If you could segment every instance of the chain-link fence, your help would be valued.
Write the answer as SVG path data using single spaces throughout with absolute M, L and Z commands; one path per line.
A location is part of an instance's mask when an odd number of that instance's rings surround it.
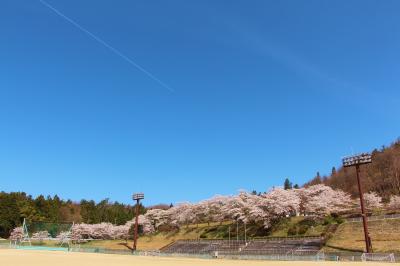
M 400 214 L 386 214 L 388 215 L 372 216 L 367 217 L 368 221 L 374 221 L 385 220 L 396 219 L 400 219 Z M 345 219 L 345 222 L 350 222 L 348 223 L 355 222 L 362 222 L 362 217 L 356 217 L 354 218 L 349 218 Z
M 67 248 L 42 246 L 11 246 L 9 241 L 0 241 L 0 249 L 11 248 L 22 250 L 58 251 L 73 252 L 98 253 L 109 254 L 144 256 L 171 257 L 183 257 L 207 259 L 219 258 L 230 259 L 255 260 L 284 261 L 362 261 L 363 253 L 359 252 L 321 252 L 321 251 L 309 253 L 283 252 L 279 252 L 278 248 L 274 254 L 242 254 L 239 252 L 227 253 L 215 251 L 204 253 L 165 253 L 158 250 L 148 251 L 135 251 L 119 249 L 110 249 L 98 247 L 82 247 L 78 245 Z M 393 255 L 394 261 L 392 262 L 400 262 L 400 253 L 394 253 Z

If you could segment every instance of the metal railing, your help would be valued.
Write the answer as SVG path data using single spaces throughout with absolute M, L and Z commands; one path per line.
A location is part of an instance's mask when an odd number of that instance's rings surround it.
M 254 260 L 264 260 L 287 261 L 362 261 L 362 252 L 334 252 L 312 251 L 301 251 L 299 252 L 295 251 L 282 253 L 282 250 L 273 254 L 244 254 L 239 252 L 233 253 L 216 252 L 212 251 L 204 254 L 194 253 L 164 253 L 157 250 L 147 251 L 137 251 L 133 252 L 129 250 L 122 250 L 91 247 L 70 247 L 69 252 L 101 253 L 106 254 L 132 255 L 141 256 L 177 257 L 184 257 L 208 259 L 218 258 L 233 259 L 240 259 L 245 260 L 249 259 Z M 0 248 L 7 248 L 15 249 L 15 247 L 0 241 Z M 400 254 L 396 253 L 394 256 L 396 262 L 400 262 Z M 43 246 L 39 250 L 56 250 L 51 247 L 47 248 Z M 67 252 L 67 248 L 63 250 Z
M 387 215 L 371 216 L 367 217 L 368 221 L 388 220 L 393 219 L 400 219 L 400 214 L 391 214 Z M 352 222 L 362 222 L 362 217 L 357 217 L 353 218 L 349 218 L 345 219 L 345 222 L 351 223 Z

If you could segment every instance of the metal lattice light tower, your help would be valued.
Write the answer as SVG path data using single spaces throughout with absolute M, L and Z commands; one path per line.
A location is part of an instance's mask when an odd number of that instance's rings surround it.
M 137 247 L 138 228 L 138 224 L 139 210 L 139 204 L 140 200 L 144 199 L 144 193 L 135 193 L 134 195 L 133 193 L 132 199 L 136 201 L 136 216 L 135 221 L 134 238 L 133 251 L 135 251 Z
M 358 186 L 360 201 L 362 215 L 363 223 L 366 248 L 367 253 L 372 253 L 372 244 L 371 239 L 369 235 L 367 221 L 366 212 L 365 210 L 363 194 L 361 185 L 360 174 L 360 165 L 364 164 L 368 164 L 372 162 L 372 159 L 371 154 L 367 153 L 363 153 L 361 154 L 360 154 L 343 158 L 343 166 L 346 167 L 350 167 L 355 166 L 356 168 L 356 174 L 357 178 Z
M 29 233 L 27 223 L 25 218 L 24 217 L 23 224 L 23 237 L 21 241 L 21 243 L 29 243 L 30 247 L 32 245 L 31 242 L 29 235 Z

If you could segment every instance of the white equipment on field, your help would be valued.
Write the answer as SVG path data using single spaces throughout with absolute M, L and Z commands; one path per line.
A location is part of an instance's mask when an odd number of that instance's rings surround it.
M 391 262 L 395 262 L 395 257 L 393 253 L 387 254 L 389 253 L 363 253 L 361 257 L 362 262 L 373 261 Z

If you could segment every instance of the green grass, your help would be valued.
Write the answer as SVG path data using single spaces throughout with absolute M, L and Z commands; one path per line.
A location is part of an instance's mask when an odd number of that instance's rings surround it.
M 273 226 L 270 232 L 269 236 L 274 237 L 302 236 L 319 236 L 323 235 L 328 225 L 334 223 L 338 222 L 334 219 L 313 219 L 309 217 L 299 216 L 298 217 L 284 218 L 280 220 L 277 224 Z
M 236 224 L 229 221 L 220 223 L 207 223 L 186 225 L 177 230 L 159 232 L 149 235 L 139 237 L 138 242 L 138 249 L 143 250 L 154 250 L 159 249 L 177 240 L 184 239 L 228 239 L 230 234 L 231 239 L 236 239 Z M 304 224 L 307 218 L 303 217 L 293 217 L 291 218 L 284 218 L 270 229 L 265 229 L 262 224 L 248 224 L 246 230 L 248 238 L 257 237 L 262 237 L 271 236 L 275 237 L 279 236 L 281 237 L 288 236 L 288 229 Z M 123 240 L 93 240 L 80 245 L 83 247 L 94 248 L 100 248 L 126 250 L 133 245 L 131 240 L 127 242 Z M 307 226 L 307 231 L 301 235 L 319 236 L 326 226 L 320 225 L 315 226 Z M 54 241 L 44 241 L 40 242 L 36 241 L 31 244 L 39 246 L 48 246 L 52 247 L 56 246 L 60 246 L 60 244 Z M 240 223 L 238 229 L 240 239 L 244 239 L 244 225 Z
M 225 222 L 221 223 L 199 224 L 183 226 L 178 230 L 167 232 L 160 232 L 145 236 L 141 236 L 138 241 L 138 249 L 143 250 L 154 250 L 159 249 L 177 240 L 184 239 L 228 239 L 230 230 L 230 235 L 231 239 L 236 239 L 236 224 L 229 222 Z M 296 228 L 301 226 L 307 230 L 299 235 L 314 236 L 320 236 L 326 228 L 326 225 L 323 225 L 323 220 L 310 224 L 309 218 L 305 217 L 294 217 L 290 218 L 285 218 L 268 230 L 264 229 L 262 225 L 252 224 L 247 225 L 247 235 L 249 238 L 256 237 L 266 237 L 270 236 L 275 237 L 283 237 L 290 236 L 288 232 L 290 228 Z M 132 241 L 127 242 L 119 240 L 96 240 L 81 245 L 84 247 L 94 247 L 112 249 L 126 249 L 132 246 Z M 239 238 L 244 239 L 244 225 L 239 223 Z
M 223 238 L 227 239 L 229 235 L 229 227 L 231 232 L 231 239 L 236 239 L 236 225 L 231 222 L 225 222 L 223 223 L 216 223 L 192 225 L 184 226 L 177 230 L 166 232 L 160 232 L 140 237 L 138 241 L 138 249 L 143 250 L 154 250 L 159 249 L 177 240 L 184 239 L 219 239 Z M 330 217 L 323 219 L 314 220 L 309 217 L 301 217 L 283 218 L 270 229 L 266 230 L 260 225 L 251 224 L 247 226 L 247 234 L 248 238 L 257 237 L 266 237 L 307 236 L 319 236 L 325 233 L 329 225 L 338 221 Z M 400 252 L 400 219 L 392 220 L 375 221 L 369 222 L 369 226 L 372 240 L 373 247 L 375 252 Z M 340 250 L 355 251 L 362 251 L 364 248 L 364 239 L 361 222 L 355 223 L 346 223 L 340 224 L 335 234 L 328 240 L 327 245 L 324 249 L 327 251 L 336 251 Z M 80 245 L 83 247 L 91 247 L 126 250 L 132 246 L 132 241 L 116 240 L 94 240 Z M 53 246 L 59 246 L 59 244 L 53 241 L 45 241 L 41 243 L 33 242 L 34 245 Z M 239 237 L 243 239 L 243 225 L 239 225 Z
M 168 232 L 160 232 L 149 235 L 139 237 L 138 242 L 138 250 L 156 250 L 161 248 L 177 240 L 184 239 L 199 239 L 201 235 L 205 233 L 208 229 L 212 228 L 223 227 L 227 225 L 225 224 L 219 225 L 219 222 L 218 225 L 213 224 L 213 225 L 204 224 L 184 226 L 180 230 Z M 80 245 L 83 247 L 94 247 L 112 249 L 127 249 L 133 245 L 133 241 L 129 240 L 128 242 L 119 240 L 95 240 Z
M 288 236 L 288 229 L 294 226 L 305 219 L 303 218 L 305 217 L 299 216 L 298 217 L 286 218 L 281 219 L 272 229 L 272 231 L 270 235 L 272 237 L 284 237 Z
M 395 219 L 391 220 L 387 220 L 373 221 L 369 222 L 369 230 L 372 241 L 372 244 L 374 252 L 400 252 L 400 219 Z M 345 249 L 352 251 L 363 251 L 365 248 L 364 236 L 363 231 L 363 227 L 361 222 L 357 222 L 353 223 L 347 223 L 341 224 L 334 235 L 328 240 L 326 250 Z

